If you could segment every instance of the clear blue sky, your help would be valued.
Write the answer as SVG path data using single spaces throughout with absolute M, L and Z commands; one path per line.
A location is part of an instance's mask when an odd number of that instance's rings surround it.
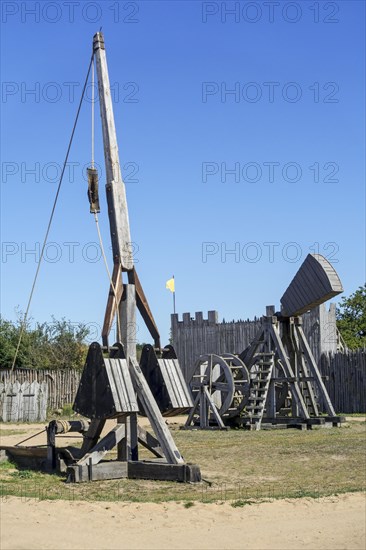
M 103 26 L 110 76 L 115 95 L 115 115 L 121 160 L 126 183 L 132 238 L 136 245 L 137 269 L 165 343 L 169 334 L 172 294 L 164 288 L 166 280 L 175 274 L 177 313 L 216 310 L 227 320 L 259 316 L 270 303 L 279 306 L 280 297 L 308 252 L 319 252 L 329 257 L 340 276 L 347 296 L 364 282 L 365 190 L 364 182 L 365 120 L 364 104 L 365 4 L 361 1 L 317 2 L 194 2 L 115 2 L 16 2 L 2 2 L 2 282 L 1 309 L 3 317 L 15 320 L 17 306 L 24 312 L 36 266 L 34 255 L 28 253 L 43 239 L 81 90 L 91 52 L 93 34 Z M 42 266 L 30 313 L 36 321 L 50 321 L 52 316 L 102 325 L 109 282 L 101 259 L 95 262 L 97 234 L 86 196 L 85 165 L 90 162 L 90 102 L 84 103 L 51 233 L 47 260 Z M 100 218 L 104 240 L 109 248 L 109 233 L 104 188 L 104 164 L 98 104 L 97 116 L 96 159 L 101 168 L 100 194 L 102 203 Z M 139 319 L 138 341 L 150 341 Z

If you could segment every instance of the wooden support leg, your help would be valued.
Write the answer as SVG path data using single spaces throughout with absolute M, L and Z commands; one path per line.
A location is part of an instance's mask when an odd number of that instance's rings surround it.
M 117 448 L 117 459 L 120 461 L 127 461 L 131 459 L 131 444 L 130 421 L 130 416 L 126 414 L 118 417 L 117 421 L 119 426 L 123 426 L 124 436 L 119 442 Z
M 289 359 L 289 362 L 292 368 L 295 378 L 298 379 L 299 375 L 299 370 L 298 359 L 295 348 L 295 343 L 293 337 L 293 316 L 286 321 L 282 323 L 282 341 L 285 345 Z M 291 407 L 292 411 L 292 417 L 297 418 L 299 415 L 299 408 L 298 403 L 296 399 L 292 399 Z M 301 385 L 299 384 L 300 392 L 301 390 Z M 305 405 L 306 405 L 305 399 L 304 401 Z
M 113 449 L 116 445 L 119 446 L 120 442 L 125 439 L 125 424 L 117 424 L 117 426 L 113 429 L 104 437 L 87 453 L 83 455 L 81 459 L 77 463 L 77 465 L 87 465 L 91 466 L 96 464 L 100 462 L 109 451 Z
M 89 428 L 84 437 L 83 443 L 81 449 L 81 455 L 83 456 L 87 453 L 97 444 L 102 431 L 105 425 L 106 420 L 101 420 L 95 419 L 91 421 Z
M 172 436 L 158 407 L 144 376 L 137 362 L 134 358 L 130 357 L 129 362 L 131 377 L 138 397 L 147 416 L 154 431 L 156 437 L 160 444 L 168 463 L 175 464 L 180 464 L 184 463 L 184 460 L 176 446 Z
M 287 378 L 289 378 L 289 382 L 291 390 L 292 395 L 296 401 L 300 411 L 302 418 L 309 419 L 310 417 L 301 393 L 299 385 L 295 378 L 295 376 L 280 337 L 277 327 L 271 324 L 271 336 L 276 350 L 279 356 Z
M 275 382 L 271 379 L 269 386 L 266 403 L 266 412 L 265 417 L 275 418 L 276 416 L 276 401 Z M 274 367 L 272 374 L 272 378 L 275 371 L 275 368 Z
M 115 264 L 113 269 L 112 280 L 114 288 L 116 292 L 116 297 L 112 286 L 110 286 L 104 320 L 102 331 L 102 339 L 103 345 L 108 346 L 108 338 L 116 311 L 118 311 L 118 306 L 122 297 L 123 292 L 123 288 L 121 274 L 121 268 L 119 264 Z M 120 341 L 122 335 L 118 334 L 116 336 L 117 341 Z
M 254 356 L 259 346 L 263 343 L 264 335 L 264 329 L 260 328 L 256 335 L 256 336 L 249 348 L 248 350 L 248 348 L 242 352 L 239 356 L 240 359 L 244 362 L 249 370 L 252 365 Z
M 336 414 L 333 406 L 316 363 L 308 343 L 301 326 L 297 323 L 296 330 L 301 344 L 310 370 L 317 384 L 327 413 L 331 416 L 335 416 Z
M 130 434 L 131 456 L 131 460 L 133 461 L 137 461 L 138 459 L 138 426 L 137 413 L 131 413 L 130 416 Z
M 124 296 L 120 303 L 119 309 L 121 332 L 121 337 L 127 359 L 130 357 L 136 360 L 136 304 L 135 285 L 131 284 L 126 284 L 124 287 Z
M 146 448 L 153 453 L 156 457 L 160 458 L 164 458 L 164 454 L 160 446 L 159 441 L 146 430 L 139 426 L 138 427 L 138 442 L 142 444 Z
M 309 402 L 309 406 L 312 411 L 314 416 L 319 416 L 319 413 L 317 401 L 314 391 L 313 387 L 313 383 L 309 380 L 310 376 L 310 372 L 301 349 L 300 344 L 299 338 L 296 330 L 295 325 L 292 325 L 292 337 L 294 345 L 298 363 L 299 370 L 299 374 L 301 374 L 300 381 L 301 384 Z M 305 380 L 301 380 L 301 378 L 305 378 Z
M 130 272 L 129 275 L 129 282 L 134 282 L 136 290 L 136 304 L 139 311 L 151 335 L 154 340 L 154 344 L 157 349 L 161 347 L 160 339 L 160 335 L 146 297 L 143 290 L 135 268 L 134 267 L 133 274 L 133 281 L 130 280 Z
M 204 389 L 205 404 L 205 408 L 207 412 L 207 427 L 209 427 L 209 410 L 211 409 L 213 413 L 215 419 L 218 425 L 221 429 L 222 429 L 226 428 L 220 416 L 215 404 L 212 400 L 207 388 L 206 386 Z
M 204 386 L 200 386 L 200 400 L 199 404 L 200 408 L 200 427 L 204 429 L 208 427 L 209 422 L 208 413 L 208 409 L 206 401 L 206 394 L 204 390 Z
M 188 427 L 190 426 L 193 420 L 195 414 L 200 405 L 200 392 L 198 391 L 194 401 L 193 406 L 186 421 L 185 426 Z

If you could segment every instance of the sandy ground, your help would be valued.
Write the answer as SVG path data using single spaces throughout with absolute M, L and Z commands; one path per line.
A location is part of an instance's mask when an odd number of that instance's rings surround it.
M 358 493 L 318 499 L 279 500 L 248 505 L 235 509 L 229 504 L 208 504 L 196 503 L 188 510 L 180 503 L 166 503 L 158 504 L 146 503 L 63 501 L 41 501 L 4 496 L 0 504 L 1 531 L 0 550 L 71 549 L 105 550 L 110 549 L 185 549 L 189 550 L 202 549 L 271 549 L 292 550 L 309 549 L 314 550 L 331 549 L 364 550 L 366 546 L 365 534 L 366 526 L 366 502 L 365 495 Z M 42 425 L 1 425 L 4 430 L 24 429 L 27 433 L 1 437 L 1 445 L 12 445 L 42 430 Z M 24 445 L 45 443 L 45 435 L 41 434 Z M 173 418 L 168 423 L 181 423 L 181 418 Z M 68 444 L 66 437 L 62 444 Z
M 40 501 L 8 497 L 1 502 L 1 550 L 64 549 L 86 549 L 90 550 L 109 549 L 221 549 L 266 549 L 297 550 L 346 549 L 353 550 L 365 548 L 365 524 L 366 520 L 365 497 L 361 493 L 317 499 L 286 500 L 248 505 L 241 508 L 234 508 L 228 504 L 196 504 L 187 510 L 180 503 L 153 504 L 69 502 L 61 501 Z

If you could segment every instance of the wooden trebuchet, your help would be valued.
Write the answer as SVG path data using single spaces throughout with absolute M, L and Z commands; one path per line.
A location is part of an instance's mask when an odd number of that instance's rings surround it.
M 238 357 L 248 373 L 249 388 L 244 391 L 240 400 L 233 401 L 234 389 L 240 382 L 235 375 L 235 369 L 219 368 L 220 361 L 229 355 L 220 356 L 210 355 L 202 356 L 198 361 L 191 382 L 191 388 L 195 396 L 194 407 L 187 420 L 186 427 L 194 426 L 206 429 L 214 427 L 223 429 L 233 425 L 259 430 L 263 423 L 269 425 L 282 424 L 293 427 L 308 428 L 315 424 L 330 424 L 338 427 L 344 418 L 336 415 L 319 370 L 304 333 L 300 314 L 324 302 L 328 299 L 342 292 L 342 285 L 336 272 L 326 259 L 319 255 L 308 255 L 281 299 L 282 311 L 275 314 L 275 306 L 268 306 L 261 320 L 261 327 L 253 341 Z M 325 415 L 319 414 L 322 409 Z
M 298 316 L 343 292 L 343 288 L 338 275 L 330 263 L 322 256 L 318 254 L 309 254 L 306 258 L 288 287 L 281 299 L 281 314 L 287 317 Z
M 47 468 L 67 471 L 69 482 L 76 482 L 126 477 L 194 482 L 201 480 L 199 466 L 186 464 L 174 441 L 156 402 L 153 393 L 157 395 L 160 405 L 166 414 L 185 412 L 192 406 L 191 396 L 182 375 L 176 355 L 171 346 L 160 351 L 160 336 L 134 266 L 126 194 L 121 172 L 105 48 L 103 35 L 99 32 L 93 38 L 93 55 L 96 60 L 106 173 L 106 187 L 114 266 L 108 297 L 102 334 L 104 347 L 95 342 L 90 346 L 73 407 L 74 411 L 89 419 L 87 426 L 82 422 L 68 422 L 71 431 L 77 431 L 84 436 L 81 448 L 57 448 L 55 438 L 66 429 L 66 424 L 52 424 L 48 429 Z M 162 357 L 157 358 L 152 347 L 145 351 L 146 360 L 143 367 L 152 385 L 152 390 L 136 360 L 136 308 L 138 308 Z M 88 170 L 90 211 L 94 214 L 96 223 L 99 209 L 98 186 L 98 175 L 94 167 L 94 155 L 92 155 L 92 168 Z M 144 413 L 148 417 L 155 436 L 138 426 L 137 412 Z M 118 343 L 108 347 L 108 338 L 115 315 L 117 319 Z M 154 458 L 142 461 L 138 459 L 139 443 L 151 451 Z M 109 419 L 117 419 L 117 425 L 103 436 L 103 429 Z M 117 450 L 117 459 L 106 461 L 108 453 Z M 123 274 L 128 281 L 123 282 Z

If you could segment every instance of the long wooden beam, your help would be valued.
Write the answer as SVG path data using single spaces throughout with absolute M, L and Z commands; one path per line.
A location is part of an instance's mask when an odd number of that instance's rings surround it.
M 115 263 L 121 263 L 122 268 L 128 271 L 133 269 L 133 260 L 128 212 L 125 186 L 122 179 L 114 117 L 104 40 L 103 34 L 99 32 L 94 35 L 93 44 L 93 50 L 96 61 L 96 68 L 98 81 L 100 110 L 101 115 L 106 175 L 106 187 L 113 255 Z

